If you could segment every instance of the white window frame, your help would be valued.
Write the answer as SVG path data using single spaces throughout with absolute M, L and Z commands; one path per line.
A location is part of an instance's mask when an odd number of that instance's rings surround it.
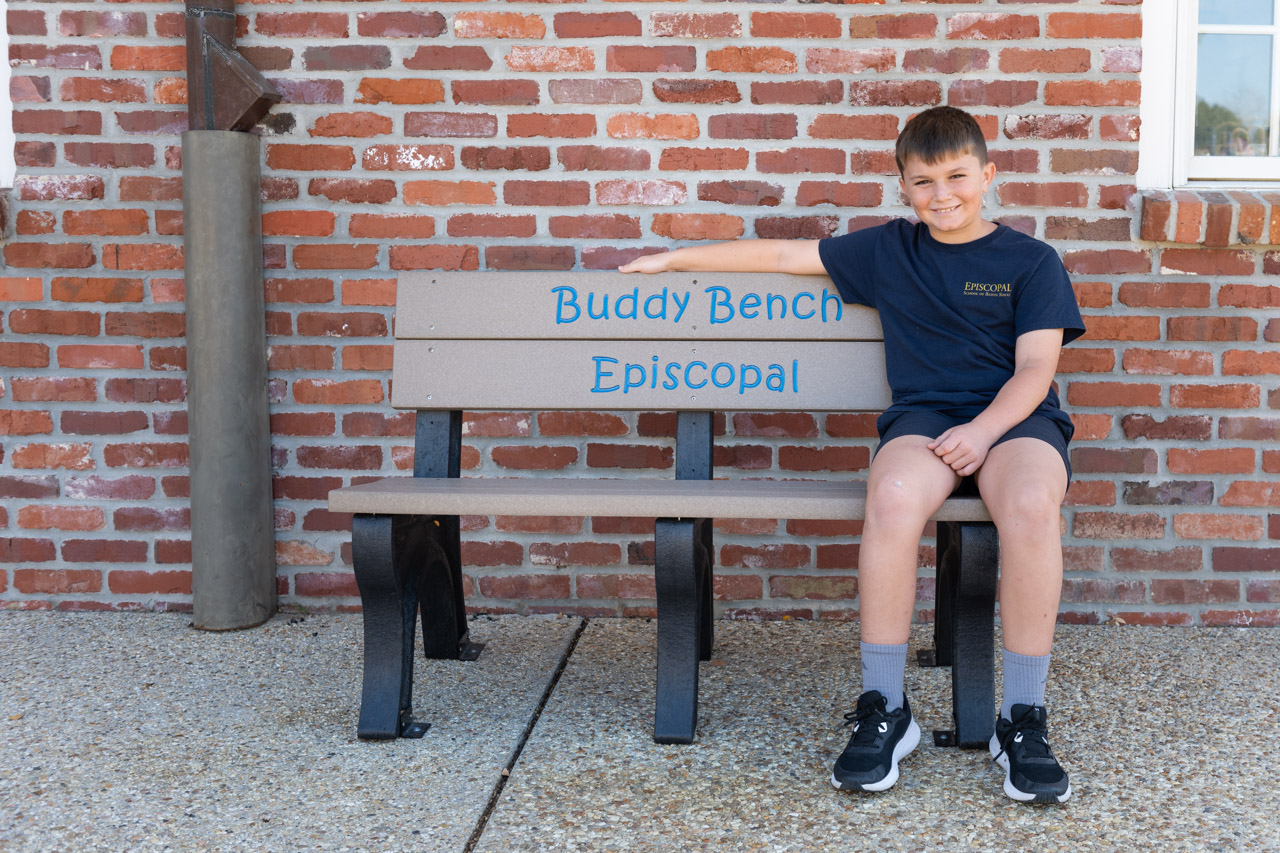
M 1280 157 L 1253 158 L 1193 156 L 1196 69 L 1195 56 L 1198 16 L 1198 0 L 1146 0 L 1142 7 L 1143 17 L 1139 160 L 1135 181 L 1140 189 L 1203 188 L 1275 188 L 1275 181 L 1280 181 Z M 1280 63 L 1272 63 L 1273 87 L 1280 87 Z M 1239 171 L 1247 165 L 1249 174 L 1245 176 Z

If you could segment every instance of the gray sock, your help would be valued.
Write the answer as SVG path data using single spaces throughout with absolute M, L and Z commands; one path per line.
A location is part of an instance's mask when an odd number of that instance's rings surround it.
M 860 647 L 863 673 L 862 692 L 877 690 L 886 698 L 886 710 L 893 711 L 903 706 L 906 661 L 908 644 L 874 644 L 862 642 Z
M 1003 697 L 1000 714 L 1003 719 L 1009 719 L 1013 704 L 1044 705 L 1047 679 L 1051 655 L 1029 656 L 1011 652 L 1005 648 L 1003 652 Z

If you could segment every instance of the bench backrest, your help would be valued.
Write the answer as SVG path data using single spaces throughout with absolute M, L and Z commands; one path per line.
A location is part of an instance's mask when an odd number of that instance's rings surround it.
M 403 273 L 398 279 L 392 405 L 408 409 L 491 410 L 512 408 L 683 411 L 875 411 L 890 404 L 878 315 L 871 309 L 843 304 L 828 277 L 769 274 L 689 273 L 626 275 L 610 272 Z

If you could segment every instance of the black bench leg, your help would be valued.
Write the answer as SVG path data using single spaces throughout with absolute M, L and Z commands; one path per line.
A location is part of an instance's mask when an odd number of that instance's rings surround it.
M 428 533 L 436 546 L 434 559 L 428 560 L 424 568 L 423 585 L 419 592 L 425 657 L 429 659 L 452 659 L 475 660 L 484 644 L 470 644 L 462 583 L 459 526 L 458 516 L 438 516 L 428 521 Z
M 936 636 L 938 665 L 952 665 L 953 710 L 956 744 L 966 748 L 986 748 L 994 728 L 994 609 L 998 578 L 998 539 L 995 527 L 989 523 L 939 523 L 939 545 Z
M 398 737 L 413 725 L 411 704 L 413 669 L 412 651 L 420 585 L 426 562 L 422 559 L 426 536 L 421 524 L 412 524 L 415 519 L 381 515 L 355 515 L 352 528 L 354 570 L 362 601 L 364 630 L 364 672 L 358 736 L 363 739 L 388 739 Z
M 714 562 L 713 525 L 711 519 L 699 519 L 697 524 L 698 543 L 696 547 L 699 571 L 700 630 L 699 639 L 699 660 L 706 661 L 711 660 L 714 637 L 714 614 L 713 610 L 714 592 Z
M 693 742 L 697 715 L 698 667 L 704 645 L 711 645 L 703 632 L 704 608 L 711 595 L 707 587 L 710 571 L 708 554 L 699 528 L 710 520 L 657 519 L 655 530 L 655 573 L 658 615 L 656 708 L 653 740 L 659 743 L 688 743 Z

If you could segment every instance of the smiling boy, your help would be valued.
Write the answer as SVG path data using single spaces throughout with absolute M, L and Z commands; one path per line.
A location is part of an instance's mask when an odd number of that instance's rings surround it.
M 1060 349 L 1085 331 L 1070 283 L 1058 255 L 1047 244 L 982 218 L 982 199 L 995 174 L 977 121 L 959 109 L 937 106 L 908 121 L 895 146 L 901 186 L 919 223 L 901 219 L 838 237 L 809 241 L 748 240 L 694 247 L 639 258 L 619 270 L 648 273 L 685 270 L 828 274 L 845 301 L 876 307 L 881 319 L 892 403 L 876 422 L 880 440 L 868 478 L 867 507 L 859 560 L 862 695 L 846 718 L 853 734 L 833 770 L 832 783 L 843 790 L 884 791 L 897 782 L 900 762 L 916 748 L 921 734 L 904 691 L 908 633 L 914 610 L 918 545 L 925 523 L 965 478 L 972 477 L 996 524 L 1003 550 L 999 592 L 1004 642 L 1003 700 L 990 748 L 993 759 L 1005 770 L 1004 792 L 1014 800 L 1059 803 L 1071 797 L 1069 779 L 1050 749 L 1044 696 L 1062 579 L 1060 508 L 1071 476 L 1067 448 L 1073 430 L 1052 386 Z

